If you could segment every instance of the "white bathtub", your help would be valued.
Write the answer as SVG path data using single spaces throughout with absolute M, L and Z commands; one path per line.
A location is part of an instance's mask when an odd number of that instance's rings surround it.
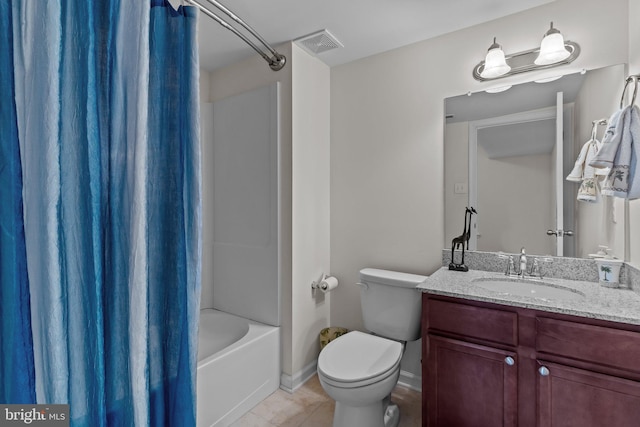
M 280 341 L 279 328 L 262 324 L 223 312 L 211 309 L 203 309 L 200 313 L 197 379 L 197 427 L 228 426 L 273 392 L 279 387 L 280 373 Z

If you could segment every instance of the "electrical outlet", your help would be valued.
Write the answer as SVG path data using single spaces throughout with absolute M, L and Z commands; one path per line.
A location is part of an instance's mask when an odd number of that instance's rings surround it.
M 454 194 L 467 194 L 467 183 L 454 183 Z

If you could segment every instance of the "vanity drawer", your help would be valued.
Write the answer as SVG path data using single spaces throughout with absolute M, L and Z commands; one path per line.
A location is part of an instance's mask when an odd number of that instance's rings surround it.
M 427 325 L 430 332 L 438 331 L 513 346 L 517 345 L 518 330 L 517 313 L 488 308 L 429 299 L 427 305 Z
M 606 327 L 585 324 L 553 319 L 542 317 L 537 317 L 537 328 L 536 351 L 566 357 L 633 372 L 640 373 L 640 333 Z

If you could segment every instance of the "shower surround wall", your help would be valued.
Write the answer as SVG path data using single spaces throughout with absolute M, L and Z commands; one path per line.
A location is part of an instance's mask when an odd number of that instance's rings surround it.
M 260 57 L 256 55 L 231 66 L 208 73 L 201 69 L 201 85 L 211 91 L 202 94 L 203 101 L 215 102 L 278 82 L 280 106 L 279 119 L 278 182 L 278 202 L 279 220 L 278 233 L 279 249 L 280 315 L 282 362 L 281 388 L 291 391 L 299 386 L 306 378 L 314 373 L 319 350 L 318 333 L 324 327 L 329 326 L 329 295 L 312 295 L 310 284 L 322 273 L 330 273 L 329 252 L 329 67 L 290 42 L 276 49 L 287 56 L 288 62 L 282 71 L 272 72 Z M 216 289 L 203 280 L 203 304 L 215 304 Z M 249 286 L 238 284 L 238 295 L 248 292 Z M 203 193 L 208 192 L 206 181 L 203 185 Z M 204 215 L 204 224 L 211 220 Z M 208 263 L 205 255 L 203 263 Z
M 279 305 L 278 255 L 278 162 L 278 83 L 272 84 L 220 100 L 212 104 L 204 104 L 201 112 L 203 125 L 203 211 L 206 219 L 203 224 L 203 307 L 210 307 L 273 326 L 280 326 Z

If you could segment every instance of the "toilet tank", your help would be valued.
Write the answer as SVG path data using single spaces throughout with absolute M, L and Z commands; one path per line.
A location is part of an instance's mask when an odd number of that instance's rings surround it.
M 377 335 L 400 341 L 414 341 L 420 338 L 421 310 L 421 292 L 415 287 L 427 278 L 427 276 L 370 268 L 360 270 L 361 304 L 365 328 Z

